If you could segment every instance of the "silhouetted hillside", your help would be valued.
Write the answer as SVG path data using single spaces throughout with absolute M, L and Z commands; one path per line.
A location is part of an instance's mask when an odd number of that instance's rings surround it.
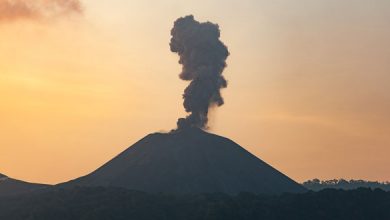
M 31 183 L 26 182 L 10 178 L 2 174 L 0 174 L 0 197 L 3 196 L 13 195 L 26 193 L 33 192 L 33 191 L 48 187 L 48 185 Z
M 309 192 L 302 194 L 285 194 L 278 196 L 257 195 L 248 193 L 241 193 L 235 197 L 224 194 L 202 194 L 177 196 L 145 193 L 116 188 L 85 188 L 57 189 L 50 191 L 9 198 L 0 198 L 0 219 L 13 220 L 117 220 L 184 220 L 253 220 L 257 219 L 274 220 L 358 220 L 362 219 L 385 220 L 390 219 L 390 193 L 380 190 L 374 190 L 362 188 L 350 191 L 330 189 L 317 192 Z
M 349 180 L 340 179 L 328 180 L 322 181 L 318 179 L 315 179 L 304 182 L 303 184 L 306 188 L 315 191 L 317 191 L 329 188 L 339 189 L 343 189 L 348 190 L 355 189 L 363 187 L 366 188 L 370 188 L 374 189 L 378 188 L 386 191 L 390 191 L 390 183 L 388 182 L 382 182 L 359 180 Z

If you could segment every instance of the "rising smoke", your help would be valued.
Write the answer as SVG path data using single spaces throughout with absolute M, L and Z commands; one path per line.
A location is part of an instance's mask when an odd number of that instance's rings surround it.
M 17 20 L 24 19 L 49 19 L 74 13 L 82 13 L 82 8 L 81 3 L 77 0 L 0 0 L 0 22 Z
M 191 113 L 185 118 L 178 119 L 178 129 L 189 127 L 195 127 L 207 129 L 208 116 L 208 112 L 210 108 L 223 105 L 224 101 L 221 95 L 220 90 L 227 87 L 227 82 L 223 76 L 222 73 L 226 66 L 226 60 L 229 55 L 228 49 L 220 40 L 220 31 L 218 25 L 209 22 L 201 23 L 197 21 L 196 21 L 192 15 L 177 19 L 171 32 L 172 37 L 170 44 L 171 51 L 176 53 L 180 56 L 179 63 L 183 66 L 180 75 L 180 79 L 191 81 L 189 85 L 185 90 L 183 96 L 184 102 L 183 104 L 186 112 Z

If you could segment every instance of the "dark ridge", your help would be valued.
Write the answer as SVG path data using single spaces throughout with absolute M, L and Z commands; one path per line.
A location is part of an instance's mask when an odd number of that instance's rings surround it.
M 33 192 L 44 189 L 49 187 L 51 185 L 32 183 L 26 182 L 10 178 L 6 176 L 1 174 L 0 177 L 0 197 L 3 196 L 19 195 L 22 194 Z
M 362 188 L 350 191 L 330 189 L 317 192 L 308 192 L 300 194 L 266 195 L 258 195 L 250 193 L 241 193 L 235 196 L 218 193 L 189 195 L 174 195 L 154 194 L 134 191 L 121 188 L 99 187 L 77 187 L 69 189 L 54 189 L 44 192 L 28 194 L 14 197 L 0 198 L 0 220 L 24 220 L 28 219 L 41 220 L 75 220 L 79 219 L 88 220 L 123 220 L 127 219 L 146 220 L 232 220 L 254 220 L 258 219 L 273 220 L 363 220 L 369 219 L 378 220 L 390 220 L 390 192 Z

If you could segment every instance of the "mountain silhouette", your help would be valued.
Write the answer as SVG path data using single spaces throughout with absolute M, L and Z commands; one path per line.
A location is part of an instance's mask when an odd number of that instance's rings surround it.
M 220 193 L 236 194 L 242 192 L 246 192 L 270 194 L 278 194 L 286 192 L 298 193 L 306 191 L 306 189 L 269 165 L 256 157 L 234 142 L 226 138 L 209 133 L 197 128 L 187 128 L 169 133 L 156 133 L 148 135 L 108 162 L 90 174 L 60 185 L 64 187 L 81 186 L 102 186 L 121 187 L 134 190 L 157 193 L 172 193 L 185 194 L 222 192 Z
M 31 183 L 22 181 L 10 178 L 5 175 L 1 174 L 0 175 L 0 196 L 4 196 L 15 195 L 32 192 L 41 189 L 46 188 L 50 185 Z

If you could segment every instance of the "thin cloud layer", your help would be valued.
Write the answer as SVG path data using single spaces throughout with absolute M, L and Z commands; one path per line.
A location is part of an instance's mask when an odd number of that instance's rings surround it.
M 0 0 L 0 22 L 9 21 L 19 20 L 24 19 L 48 19 L 62 16 L 72 14 L 78 14 L 82 12 L 82 7 L 80 1 L 76 0 Z

